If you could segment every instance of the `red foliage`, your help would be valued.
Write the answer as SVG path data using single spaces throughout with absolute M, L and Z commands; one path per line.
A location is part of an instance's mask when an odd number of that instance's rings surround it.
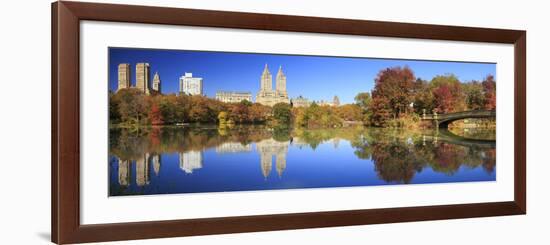
M 161 134 L 160 136 L 161 131 L 159 127 L 153 127 L 151 131 L 150 132 L 149 136 L 151 144 L 151 146 L 155 147 L 160 146 L 160 140 Z
M 448 85 L 445 84 L 438 87 L 433 91 L 433 96 L 434 94 L 436 104 L 435 107 L 436 112 L 441 113 L 446 113 L 450 112 L 454 110 L 453 104 L 454 101 L 454 97 Z
M 373 114 L 372 123 L 376 125 L 383 125 L 386 120 L 399 117 L 401 113 L 407 112 L 409 104 L 413 101 L 413 90 L 415 78 L 413 71 L 408 67 L 394 67 L 385 69 L 379 72 L 375 81 L 375 86 L 372 92 L 372 103 L 371 107 Z
M 159 106 L 157 102 L 155 101 L 151 104 L 151 108 L 149 112 L 149 119 L 152 125 L 162 125 L 163 123 L 163 121 L 161 111 Z
M 496 83 L 493 76 L 489 74 L 486 78 L 482 83 L 484 94 L 484 105 L 485 109 L 489 110 L 493 110 L 496 109 Z

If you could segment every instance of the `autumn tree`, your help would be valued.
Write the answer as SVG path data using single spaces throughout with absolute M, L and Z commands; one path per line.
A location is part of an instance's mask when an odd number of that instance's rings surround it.
M 466 104 L 462 90 L 461 83 L 455 75 L 450 74 L 448 75 L 440 75 L 433 78 L 430 84 L 434 97 L 434 109 L 439 113 L 447 113 L 451 112 L 462 111 L 466 109 Z
M 145 95 L 140 90 L 133 88 L 129 88 L 127 89 L 123 89 L 117 92 L 116 96 L 119 101 L 119 111 L 121 120 L 126 123 L 131 124 L 137 124 L 144 123 L 143 121 L 147 119 L 148 112 L 147 114 L 148 105 L 145 99 Z
M 257 103 L 253 103 L 249 108 L 249 121 L 253 123 L 261 123 L 266 122 L 271 114 L 272 110 L 270 107 Z
M 484 95 L 484 108 L 488 110 L 492 110 L 496 109 L 496 83 L 493 76 L 492 75 L 488 75 L 483 81 L 482 83 Z
M 483 88 L 482 84 L 475 80 L 470 82 L 462 84 L 463 89 L 462 89 L 465 95 L 466 103 L 469 110 L 479 110 L 484 108 L 485 106 L 485 101 Z
M 117 96 L 111 91 L 109 91 L 109 123 L 113 124 L 118 123 L 120 122 L 121 118 L 119 110 L 119 105 L 120 101 L 119 100 L 119 96 Z
M 228 120 L 228 113 L 224 111 L 221 111 L 218 115 L 218 120 L 219 124 L 226 124 Z
M 154 100 L 151 103 L 151 107 L 149 111 L 149 120 L 152 125 L 162 125 L 163 123 L 162 114 L 159 105 L 158 101 Z
M 309 107 L 303 108 L 294 108 L 294 117 L 295 125 L 302 127 L 309 128 L 317 128 L 338 127 L 342 126 L 343 119 L 336 114 L 339 108 L 335 107 L 325 106 L 319 106 L 314 101 Z
M 412 90 L 414 85 L 415 77 L 413 71 L 408 67 L 395 67 L 385 69 L 379 72 L 375 80 L 375 86 L 372 92 L 371 112 L 372 110 L 371 122 L 377 126 L 383 126 L 387 120 L 398 118 L 400 114 L 405 113 L 413 98 Z
M 221 102 L 199 95 L 192 95 L 194 96 L 189 96 L 190 100 L 189 120 L 193 122 L 215 122 L 220 111 L 225 109 Z
M 182 95 L 178 96 L 174 96 L 175 98 L 174 105 L 175 107 L 173 111 L 174 115 L 173 116 L 175 122 L 184 122 L 188 121 L 189 116 L 188 116 L 190 109 L 191 104 L 190 101 L 190 96 Z
M 362 121 L 363 119 L 363 112 L 361 108 L 361 107 L 356 104 L 346 104 L 335 108 L 336 114 L 339 117 L 344 120 L 349 121 Z
M 252 105 L 251 104 L 245 102 L 248 102 L 248 101 L 244 102 L 232 104 L 229 107 L 230 112 L 229 116 L 234 122 L 239 123 L 246 123 L 250 122 L 249 113 L 249 105 Z
M 433 90 L 434 98 L 436 103 L 435 106 L 435 111 L 439 113 L 448 113 L 453 111 L 454 109 L 454 100 L 452 92 L 451 94 L 451 89 L 449 85 L 440 85 Z
M 429 113 L 433 112 L 434 106 L 434 96 L 430 88 L 430 84 L 426 81 L 419 78 L 415 81 L 413 88 L 414 99 L 413 100 L 413 105 L 414 111 L 418 114 L 423 114 L 424 112 Z
M 158 104 L 160 112 L 164 122 L 168 124 L 176 123 L 178 122 L 182 122 L 185 120 L 178 120 L 178 118 L 176 118 L 176 109 L 177 111 L 176 99 L 177 99 L 175 95 L 165 95 L 167 96 L 162 96 Z

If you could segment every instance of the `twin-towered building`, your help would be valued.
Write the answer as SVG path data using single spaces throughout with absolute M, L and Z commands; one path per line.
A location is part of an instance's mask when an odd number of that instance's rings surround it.
M 256 96 L 255 102 L 260 104 L 269 106 L 273 106 L 278 103 L 290 103 L 286 86 L 286 76 L 283 71 L 281 65 L 278 71 L 276 77 L 275 89 L 273 89 L 273 80 L 271 72 L 270 72 L 267 64 L 266 63 L 264 69 L 260 78 L 260 90 Z M 240 102 L 244 100 L 252 102 L 252 94 L 249 92 L 234 92 L 220 91 L 216 93 L 216 99 L 223 102 L 232 103 L 236 103 Z
M 288 103 L 290 102 L 286 88 L 286 76 L 280 66 L 276 78 L 276 85 L 274 90 L 273 87 L 273 79 L 267 64 L 266 64 L 260 78 L 260 90 L 256 96 L 255 102 L 263 105 L 272 106 L 278 103 Z M 228 103 L 238 103 L 244 100 L 252 102 L 252 94 L 249 92 L 240 92 L 218 91 L 215 96 L 216 100 Z
M 283 72 L 281 65 L 276 76 L 276 81 L 275 90 L 273 90 L 273 80 L 267 64 L 266 64 L 262 73 L 260 81 L 260 90 L 256 97 L 256 102 L 265 105 L 272 106 L 278 103 L 290 103 L 286 87 L 286 76 Z

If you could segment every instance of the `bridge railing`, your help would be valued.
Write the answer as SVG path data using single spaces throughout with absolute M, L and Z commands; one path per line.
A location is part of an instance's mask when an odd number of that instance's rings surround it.
M 493 116 L 497 115 L 495 110 L 471 110 L 469 111 L 456 112 L 452 113 L 440 114 L 435 113 L 433 114 L 422 114 L 422 119 L 425 120 L 443 120 L 453 118 L 460 118 L 465 117 L 463 118 L 472 117 Z

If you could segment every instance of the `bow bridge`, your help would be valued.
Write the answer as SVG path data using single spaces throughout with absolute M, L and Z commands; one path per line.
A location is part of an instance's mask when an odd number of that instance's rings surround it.
M 439 114 L 436 113 L 432 114 L 427 114 L 423 113 L 421 118 L 424 120 L 432 120 L 438 128 L 448 128 L 448 125 L 454 121 L 463 119 L 472 118 L 496 118 L 496 110 L 472 110 L 470 111 L 465 111 L 453 113 Z

